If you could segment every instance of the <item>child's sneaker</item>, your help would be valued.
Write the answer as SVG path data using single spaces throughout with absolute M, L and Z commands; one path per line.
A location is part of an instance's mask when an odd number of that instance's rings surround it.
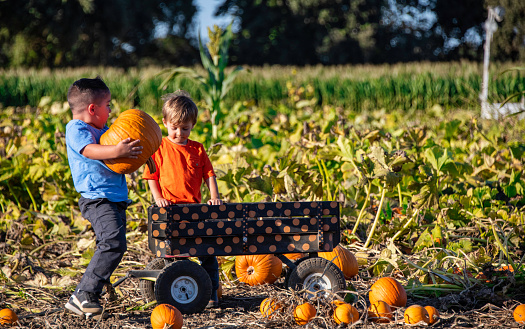
M 91 292 L 83 291 L 78 291 L 71 296 L 65 307 L 69 310 L 73 312 L 78 315 L 85 315 L 98 314 L 102 313 L 102 308 L 98 300 L 97 294 Z
M 219 305 L 217 292 L 216 290 L 212 292 L 212 294 L 211 298 L 206 307 L 207 309 L 212 308 L 218 308 Z

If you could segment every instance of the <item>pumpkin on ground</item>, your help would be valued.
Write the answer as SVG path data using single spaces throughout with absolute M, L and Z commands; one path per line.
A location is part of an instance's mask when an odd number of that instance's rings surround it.
M 1 310 L 0 311 L 0 324 L 5 325 L 10 325 L 14 324 L 18 321 L 18 317 L 14 311 L 10 309 L 6 308 Z
M 284 254 L 284 256 L 293 261 L 301 258 L 305 257 L 305 254 L 301 253 L 287 253 L 289 254 Z
M 513 316 L 516 322 L 520 324 L 525 324 L 525 304 L 519 304 L 515 309 L 513 313 Z
M 344 275 L 345 279 L 349 279 L 354 276 L 358 274 L 358 269 L 359 271 L 357 260 L 353 253 L 349 250 L 345 248 L 340 245 L 337 245 L 332 252 L 318 252 L 319 257 L 321 257 L 333 262 L 337 266 L 340 268 Z
M 438 310 L 435 307 L 431 306 L 425 306 L 424 308 L 426 309 L 429 316 L 429 324 L 433 324 L 437 322 L 439 320 L 440 314 Z
M 280 259 L 271 254 L 263 254 L 261 255 L 240 255 L 235 257 L 235 272 L 239 280 L 240 281 L 246 283 L 251 286 L 261 285 L 266 283 L 270 284 L 276 281 L 280 277 L 282 270 L 282 263 Z
M 100 137 L 100 145 L 116 145 L 123 140 L 127 138 L 134 140 L 140 139 L 139 145 L 143 147 L 142 152 L 136 159 L 128 158 L 121 158 L 105 160 L 103 161 L 112 171 L 122 174 L 129 174 L 140 168 L 143 164 L 147 162 L 151 172 L 155 171 L 149 163 L 154 163 L 150 158 L 160 146 L 162 139 L 162 133 L 160 127 L 152 117 L 145 112 L 137 109 L 131 109 L 122 112 L 105 133 Z
M 336 308 L 341 305 L 348 304 L 344 301 L 338 300 L 339 299 L 335 299 L 331 302 L 332 304 L 335 308 Z
M 405 323 L 410 324 L 416 324 L 422 321 L 423 321 L 428 324 L 430 320 L 429 319 L 429 315 L 426 309 L 423 307 L 419 305 L 412 305 L 406 309 L 404 313 L 404 317 Z
M 299 305 L 295 308 L 294 313 L 294 319 L 298 325 L 304 325 L 308 323 L 309 321 L 315 317 L 317 312 L 314 306 L 307 302 Z
M 183 319 L 182 315 L 178 309 L 174 306 L 169 304 L 160 304 L 154 308 L 151 314 L 151 323 L 153 329 L 162 329 L 166 328 L 175 329 L 181 329 L 183 324 Z
M 389 306 L 394 307 L 405 307 L 407 300 L 407 296 L 406 292 L 404 288 L 398 281 L 393 278 L 389 277 L 384 277 L 379 279 L 371 286 L 369 294 L 369 298 L 371 305 L 378 301 L 382 301 L 386 302 Z
M 222 290 L 222 285 L 219 281 L 219 286 L 217 290 L 217 296 L 220 300 L 222 298 L 223 288 Z
M 371 321 L 379 323 L 387 323 L 391 321 L 393 317 L 392 311 L 390 307 L 386 302 L 382 301 L 378 301 L 374 303 L 368 308 L 368 317 Z
M 359 314 L 356 308 L 349 304 L 344 303 L 346 304 L 339 305 L 334 311 L 333 317 L 334 321 L 338 324 L 342 323 L 346 324 L 350 324 L 358 321 L 359 319 Z
M 262 315 L 269 318 L 270 319 L 274 314 L 277 311 L 281 308 L 281 305 L 277 303 L 273 300 L 269 298 L 266 298 L 261 302 L 260 307 L 260 311 Z

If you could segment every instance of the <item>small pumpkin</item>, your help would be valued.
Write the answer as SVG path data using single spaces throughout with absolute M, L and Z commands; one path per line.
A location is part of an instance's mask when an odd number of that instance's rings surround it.
M 5 325 L 12 325 L 18 322 L 18 317 L 14 311 L 8 308 L 6 308 L 1 310 L 0 311 L 0 324 Z
M 509 265 L 506 265 L 499 268 L 494 271 L 505 271 L 514 272 L 514 268 L 513 267 Z
M 142 152 L 136 159 L 128 158 L 121 158 L 105 160 L 103 161 L 112 171 L 122 174 L 130 174 L 138 169 L 149 160 L 150 164 L 154 162 L 150 158 L 159 147 L 162 141 L 162 133 L 160 127 L 152 117 L 145 112 L 137 109 L 130 109 L 121 113 L 118 117 L 105 133 L 100 137 L 100 145 L 116 145 L 121 141 L 129 137 L 133 140 L 140 140 L 139 145 L 143 147 Z M 156 172 L 149 163 L 148 165 L 151 172 Z
M 440 313 L 439 312 L 435 307 L 431 306 L 425 306 L 424 308 L 426 309 L 429 316 L 429 324 L 433 324 L 437 322 L 438 321 L 440 317 Z
M 339 305 L 334 311 L 333 317 L 334 321 L 338 324 L 342 323 L 346 324 L 350 324 L 358 321 L 359 319 L 359 314 L 357 310 L 354 306 L 344 303 L 346 304 Z
M 305 254 L 301 253 L 287 253 L 289 254 L 284 254 L 284 256 L 293 261 L 301 258 L 305 257 Z
M 379 279 L 371 286 L 369 294 L 369 299 L 371 304 L 375 303 L 382 300 L 392 307 L 405 307 L 407 300 L 407 296 L 406 292 L 404 288 L 398 281 L 393 278 L 389 277 L 384 277 Z
M 222 285 L 219 281 L 219 286 L 217 290 L 217 295 L 220 300 L 222 297 L 223 292 Z
M 270 284 L 276 281 L 280 277 L 282 270 L 282 263 L 280 259 L 271 254 L 263 254 L 261 255 L 240 255 L 235 257 L 235 272 L 239 280 L 240 281 L 246 283 L 251 286 L 261 285 L 266 283 Z
M 166 328 L 175 329 L 181 329 L 183 324 L 183 319 L 182 315 L 178 309 L 174 306 L 169 304 L 160 304 L 154 308 L 151 314 L 151 324 L 153 329 L 162 329 Z
M 304 325 L 308 323 L 309 321 L 315 317 L 317 312 L 314 306 L 307 302 L 299 305 L 295 308 L 294 313 L 294 318 L 295 322 L 299 325 Z
M 391 321 L 393 317 L 392 311 L 390 307 L 386 302 L 382 301 L 378 301 L 374 303 L 368 308 L 368 316 L 371 321 L 379 323 L 387 323 Z
M 269 318 L 270 319 L 275 313 L 277 311 L 282 307 L 280 304 L 276 303 L 276 301 L 270 298 L 266 298 L 261 302 L 260 307 L 260 311 L 262 315 Z
M 331 302 L 332 304 L 335 308 L 336 308 L 341 305 L 348 304 L 344 301 L 338 300 L 339 299 L 335 299 Z
M 515 309 L 513 313 L 513 316 L 516 322 L 520 324 L 525 324 L 525 304 L 519 304 Z
M 423 307 L 419 305 L 411 305 L 406 309 L 404 313 L 404 317 L 405 323 L 410 324 L 416 324 L 422 321 L 428 324 L 430 320 L 429 315 L 426 309 Z
M 354 276 L 358 274 L 358 263 L 356 258 L 353 253 L 349 250 L 345 248 L 340 245 L 337 245 L 332 252 L 318 252 L 319 257 L 321 257 L 333 262 L 334 264 L 340 268 L 344 275 L 345 279 L 349 279 Z

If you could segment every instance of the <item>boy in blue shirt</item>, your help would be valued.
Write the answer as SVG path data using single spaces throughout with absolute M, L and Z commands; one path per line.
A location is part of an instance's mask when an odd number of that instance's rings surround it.
M 64 307 L 78 315 L 102 314 L 99 297 L 105 284 L 110 283 L 109 278 L 120 262 L 127 248 L 126 239 L 126 210 L 129 203 L 127 185 L 124 174 L 118 174 L 110 170 L 102 160 L 126 157 L 135 158 L 143 152 L 138 140 L 132 141 L 129 137 L 115 145 L 100 145 L 99 141 L 102 134 L 109 129 L 106 124 L 110 111 L 111 92 L 101 78 L 91 79 L 84 78 L 76 81 L 69 88 L 67 97 L 72 113 L 72 120 L 66 125 L 66 140 L 68 159 L 75 188 L 81 195 L 78 203 L 83 217 L 90 221 L 96 236 L 96 250 L 80 282 Z

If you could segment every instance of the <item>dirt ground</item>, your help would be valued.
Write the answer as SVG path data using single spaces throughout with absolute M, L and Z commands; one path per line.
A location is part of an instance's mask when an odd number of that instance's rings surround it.
M 49 268 L 62 266 L 66 269 L 76 258 L 68 255 L 68 244 L 57 243 L 43 249 L 37 266 L 33 258 L 23 253 L 18 254 L 17 268 L 25 269 L 21 274 L 28 280 L 18 280 L 15 285 L 9 280 L 7 285 L 0 286 L 0 308 L 12 307 L 19 317 L 19 324 L 16 328 L 98 328 L 102 329 L 125 328 L 151 329 L 150 316 L 155 304 L 145 304 L 141 295 L 138 279 L 128 278 L 116 288 L 116 300 L 110 300 L 107 293 L 102 299 L 104 310 L 103 317 L 85 319 L 73 315 L 63 308 L 76 282 L 68 288 L 61 288 L 46 281 L 35 287 L 35 277 L 40 273 L 49 278 Z M 227 328 L 301 328 L 294 323 L 292 313 L 293 307 L 302 301 L 296 292 L 284 290 L 284 278 L 280 278 L 275 284 L 267 286 L 252 287 L 236 282 L 223 282 L 223 295 L 219 308 L 208 310 L 198 314 L 184 315 L 184 328 L 198 329 Z M 513 283 L 509 280 L 495 287 L 475 286 L 460 293 L 441 296 L 415 299 L 409 295 L 407 306 L 414 304 L 435 306 L 441 312 L 441 319 L 431 327 L 438 328 L 517 328 L 521 327 L 513 320 L 512 312 L 516 305 L 525 302 L 525 285 Z M 384 328 L 405 327 L 403 317 L 404 307 L 395 311 L 395 320 L 389 324 L 376 324 L 368 320 L 366 313 L 367 290 L 370 286 L 371 280 L 358 277 L 351 280 L 358 296 L 353 304 L 359 310 L 361 320 L 347 327 L 364 328 Z M 318 310 L 318 316 L 304 328 L 345 328 L 332 321 L 330 303 L 318 298 L 312 300 Z M 152 260 L 144 245 L 131 245 L 117 273 L 125 273 L 125 265 L 132 264 L 138 269 Z M 263 317 L 258 308 L 263 299 L 270 296 L 288 305 L 282 313 L 269 320 Z M 5 244 L 0 246 L 0 253 L 11 251 Z M 72 280 L 79 280 L 79 275 Z

